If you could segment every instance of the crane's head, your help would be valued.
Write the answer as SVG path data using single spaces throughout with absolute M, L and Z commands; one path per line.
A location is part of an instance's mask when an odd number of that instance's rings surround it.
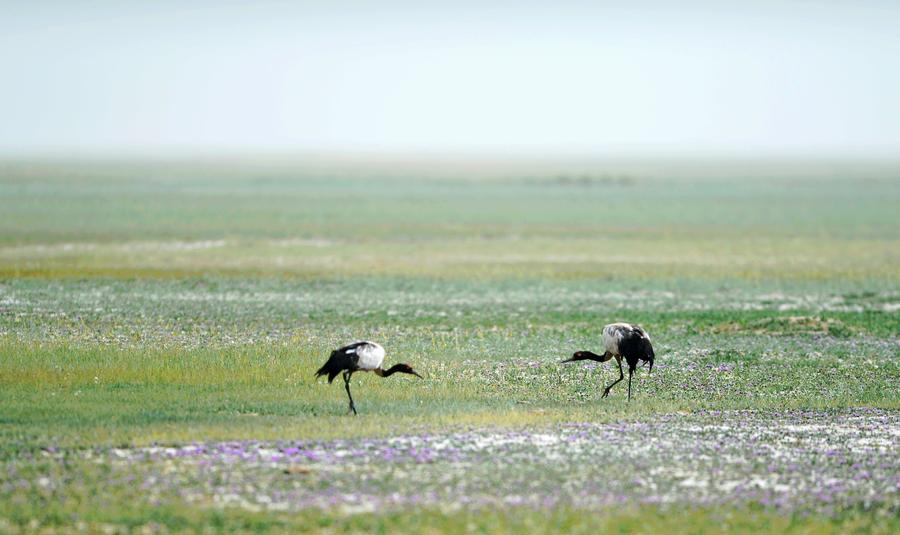
M 393 366 L 381 375 L 385 377 L 389 376 L 394 373 L 402 373 L 414 375 L 420 378 L 424 378 L 420 374 L 415 371 L 410 365 L 404 363 L 400 363 Z
M 586 360 L 590 358 L 591 353 L 587 351 L 576 351 L 571 357 L 565 360 L 561 361 L 561 363 L 574 362 L 572 361 Z
M 645 366 L 649 365 L 648 374 L 651 373 L 653 368 L 655 355 L 651 347 L 649 352 L 645 358 L 644 356 L 641 360 L 645 361 Z

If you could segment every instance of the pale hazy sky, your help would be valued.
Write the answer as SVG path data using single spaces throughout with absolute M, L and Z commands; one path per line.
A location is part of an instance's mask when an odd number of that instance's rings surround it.
M 102 154 L 188 152 L 388 151 L 616 154 L 622 153 L 900 155 L 900 0 L 852 1 L 582 2 L 216 1 L 0 1 L 0 155 L 54 153 Z

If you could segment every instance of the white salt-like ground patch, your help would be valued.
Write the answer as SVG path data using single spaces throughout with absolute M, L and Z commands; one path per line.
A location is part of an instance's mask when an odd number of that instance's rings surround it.
M 105 243 L 83 242 L 44 244 L 12 245 L 0 247 L 0 256 L 50 256 L 61 253 L 96 251 L 100 250 L 129 252 L 140 251 L 188 251 L 209 249 L 225 247 L 227 243 L 225 239 L 212 240 L 137 241 L 118 243 Z
M 183 241 L 180 240 L 170 241 L 134 242 L 125 243 L 120 246 L 121 250 L 128 251 L 189 251 L 220 248 L 225 247 L 227 243 L 225 239 L 213 240 Z
M 328 247 L 340 244 L 337 240 L 322 238 L 287 238 L 285 239 L 275 239 L 266 241 L 267 244 L 278 247 Z

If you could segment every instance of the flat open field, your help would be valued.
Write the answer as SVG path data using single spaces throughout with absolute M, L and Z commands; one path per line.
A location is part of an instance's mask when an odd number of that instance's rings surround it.
M 900 526 L 900 165 L 887 163 L 733 162 L 433 163 L 387 162 L 45 162 L 0 163 L 0 531 L 269 530 L 348 532 L 678 531 L 897 532 Z M 619 375 L 612 364 L 558 364 L 577 349 L 597 349 L 600 326 L 613 321 L 638 322 L 651 333 L 658 358 L 652 375 L 639 369 L 629 404 L 624 381 L 604 400 L 601 389 Z M 354 376 L 353 388 L 360 416 L 348 416 L 343 386 L 312 378 L 333 348 L 356 339 L 373 339 L 387 347 L 387 363 L 409 362 L 426 378 Z

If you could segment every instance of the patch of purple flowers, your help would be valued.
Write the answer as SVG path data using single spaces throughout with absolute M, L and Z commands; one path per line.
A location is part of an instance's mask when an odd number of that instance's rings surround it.
M 837 412 L 807 410 L 763 411 L 706 411 L 688 415 L 668 414 L 640 422 L 590 423 L 581 422 L 545 428 L 512 431 L 486 429 L 447 434 L 426 434 L 374 439 L 319 441 L 237 441 L 123 449 L 95 449 L 76 452 L 44 452 L 55 465 L 46 470 L 19 470 L 36 461 L 23 458 L 11 460 L 4 471 L 11 476 L 0 488 L 0 499 L 14 499 L 16 494 L 37 488 L 49 493 L 66 493 L 66 465 L 75 457 L 109 467 L 108 486 L 140 486 L 140 498 L 152 503 L 181 503 L 262 510 L 338 509 L 348 513 L 415 506 L 463 508 L 525 506 L 539 508 L 562 506 L 597 509 L 629 503 L 676 507 L 682 505 L 758 505 L 779 510 L 835 514 L 848 508 L 896 511 L 900 504 L 899 412 L 871 409 L 853 409 Z M 35 474 L 31 480 L 20 473 Z

